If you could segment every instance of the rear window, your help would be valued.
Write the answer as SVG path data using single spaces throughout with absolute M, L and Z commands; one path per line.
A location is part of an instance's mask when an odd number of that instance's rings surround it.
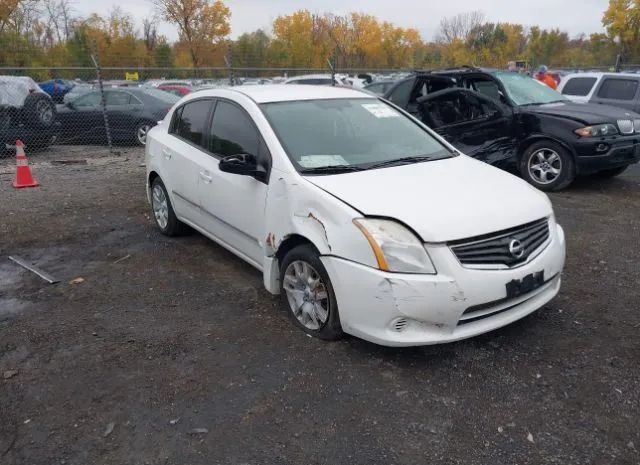
M 204 147 L 204 134 L 209 114 L 212 104 L 212 100 L 197 100 L 186 104 L 182 107 L 180 115 L 176 115 L 177 119 L 174 123 L 172 132 L 178 136 L 199 146 Z
M 562 90 L 562 94 L 576 96 L 587 96 L 598 79 L 594 77 L 576 77 L 574 78 L 570 78 L 565 85 Z
M 637 91 L 638 85 L 638 80 L 629 79 L 607 78 L 601 86 L 598 92 L 598 97 L 602 98 L 620 100 L 633 100 Z

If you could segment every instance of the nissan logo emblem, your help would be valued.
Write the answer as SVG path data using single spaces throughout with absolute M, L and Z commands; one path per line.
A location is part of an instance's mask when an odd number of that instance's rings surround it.
M 513 257 L 517 259 L 521 258 L 524 254 L 525 250 L 524 251 L 524 247 L 520 241 L 516 239 L 512 239 L 509 244 L 509 251 Z

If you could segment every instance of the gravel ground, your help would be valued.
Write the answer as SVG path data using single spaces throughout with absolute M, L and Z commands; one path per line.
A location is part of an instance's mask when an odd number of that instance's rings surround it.
M 85 151 L 59 148 L 30 158 L 41 188 L 16 191 L 10 187 L 13 160 L 0 161 L 0 455 L 1 465 L 104 464 L 491 464 L 640 464 L 640 265 L 640 174 L 637 169 L 608 183 L 584 179 L 565 192 L 552 195 L 557 216 L 568 236 L 568 260 L 561 294 L 546 307 L 517 323 L 474 339 L 447 345 L 405 349 L 382 348 L 351 337 L 333 344 L 309 338 L 289 323 L 277 300 L 263 289 L 259 272 L 196 233 L 172 240 L 155 231 L 145 199 L 142 153 L 134 150 L 116 157 L 93 149 L 87 164 L 52 164 L 53 159 L 81 160 Z M 52 286 L 7 260 L 8 255 L 19 255 L 61 279 Z

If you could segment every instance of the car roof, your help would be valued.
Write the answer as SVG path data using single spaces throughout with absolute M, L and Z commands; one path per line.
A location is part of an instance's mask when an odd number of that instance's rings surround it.
M 216 97 L 227 92 L 235 92 L 244 95 L 259 104 L 264 103 L 309 100 L 337 99 L 358 98 L 373 98 L 370 94 L 355 89 L 342 87 L 286 84 L 274 84 L 268 85 L 224 87 L 200 90 L 190 95 L 201 97 L 205 96 Z
M 331 74 L 310 74 L 306 75 L 301 75 L 289 77 L 287 80 L 292 81 L 290 80 L 295 80 L 316 79 L 331 79 Z
M 618 76 L 629 77 L 640 78 L 639 74 L 628 72 L 622 72 L 618 73 L 614 72 L 580 72 L 578 73 L 571 73 L 564 76 L 565 80 L 569 78 L 578 77 L 592 77 L 596 78 L 605 76 L 610 77 L 614 77 Z

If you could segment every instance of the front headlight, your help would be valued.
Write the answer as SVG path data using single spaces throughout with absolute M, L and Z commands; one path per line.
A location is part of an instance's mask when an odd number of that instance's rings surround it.
M 582 137 L 595 137 L 608 136 L 618 134 L 618 131 L 615 125 L 611 124 L 601 124 L 597 125 L 589 126 L 577 129 L 573 132 Z
M 421 241 L 408 229 L 395 221 L 384 219 L 371 219 L 361 218 L 352 220 L 354 224 L 362 231 L 372 248 L 380 269 L 384 271 L 407 273 L 414 273 L 435 274 L 436 271 Z

